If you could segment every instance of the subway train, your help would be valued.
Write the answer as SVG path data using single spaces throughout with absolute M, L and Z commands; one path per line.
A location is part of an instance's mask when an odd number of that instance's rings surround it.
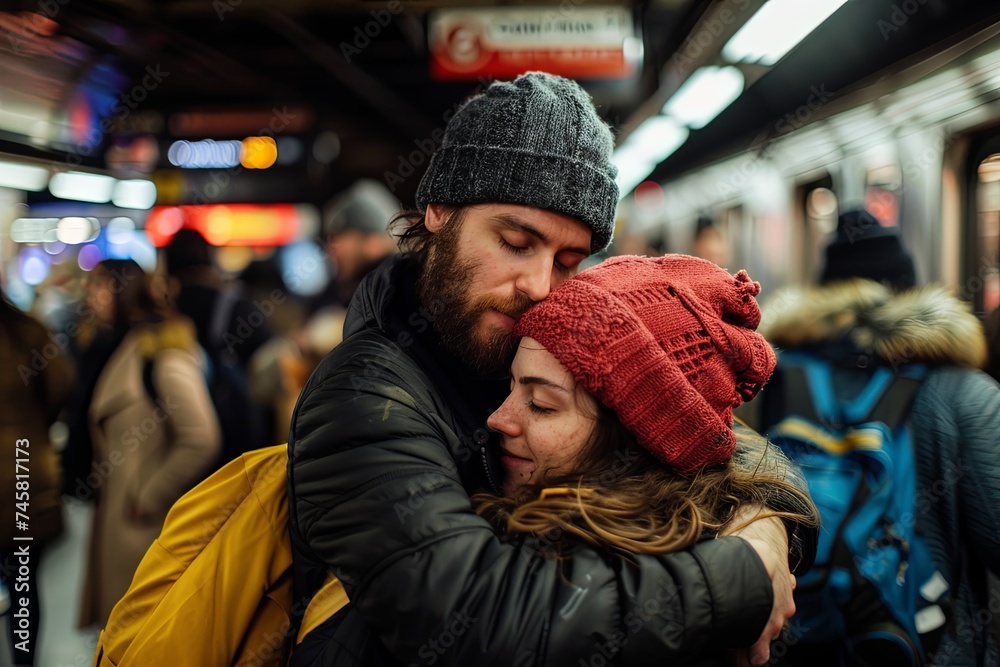
M 815 85 L 798 109 L 775 118 L 751 144 L 656 184 L 642 184 L 623 204 L 621 216 L 648 238 L 657 237 L 671 251 L 690 252 L 696 222 L 710 220 L 727 241 L 731 268 L 745 268 L 770 291 L 783 285 L 814 283 L 822 264 L 822 249 L 836 227 L 837 213 L 864 205 L 885 225 L 898 226 L 908 249 L 915 257 L 919 282 L 943 282 L 972 303 L 980 315 L 1000 305 L 998 254 L 1000 247 L 1000 25 L 993 25 L 832 95 Z M 652 185 L 655 198 L 643 191 Z

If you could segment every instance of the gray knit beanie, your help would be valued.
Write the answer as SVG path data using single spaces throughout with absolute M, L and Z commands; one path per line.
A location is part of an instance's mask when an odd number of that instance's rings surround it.
M 541 72 L 529 72 L 510 82 L 493 82 L 485 92 L 467 100 L 448 123 L 441 147 L 433 156 L 418 188 L 416 202 L 422 212 L 429 203 L 456 205 L 490 203 L 510 203 L 549 210 L 578 219 L 593 230 L 591 252 L 605 250 L 611 240 L 618 197 L 617 168 L 609 161 L 615 143 L 609 128 L 598 115 L 588 94 L 574 81 Z

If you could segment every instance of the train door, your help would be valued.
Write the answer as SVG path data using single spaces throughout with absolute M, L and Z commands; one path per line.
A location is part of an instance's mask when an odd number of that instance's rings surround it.
M 798 250 L 792 257 L 794 280 L 802 285 L 815 284 L 818 279 L 823 259 L 823 249 L 829 239 L 829 235 L 836 230 L 838 211 L 838 200 L 832 189 L 833 183 L 831 175 L 827 175 L 797 187 L 795 212 L 793 216 L 794 242 Z

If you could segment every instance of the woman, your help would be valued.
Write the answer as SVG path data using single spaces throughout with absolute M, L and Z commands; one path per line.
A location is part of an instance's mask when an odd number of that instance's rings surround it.
M 501 461 L 507 473 L 503 497 L 487 494 L 476 495 L 477 510 L 512 537 L 530 535 L 538 548 L 555 556 L 570 556 L 575 541 L 632 554 L 661 554 L 685 549 L 699 540 L 733 532 L 756 520 L 785 520 L 793 537 L 793 573 L 811 565 L 818 515 L 806 492 L 785 481 L 784 458 L 772 452 L 765 458 L 766 441 L 747 429 L 733 430 L 732 409 L 755 395 L 773 371 L 776 358 L 765 340 L 753 331 L 761 318 L 755 298 L 760 289 L 742 270 L 735 278 L 708 261 L 675 255 L 656 259 L 625 257 L 609 260 L 564 283 L 520 319 L 514 332 L 522 338 L 512 365 L 511 394 L 488 423 L 501 434 Z
M 73 387 L 73 366 L 55 336 L 51 336 L 43 325 L 8 302 L 0 289 L 0 362 L 5 370 L 0 379 L 0 432 L 5 460 L 0 477 L 0 487 L 4 500 L 0 505 L 0 574 L 13 602 L 27 601 L 6 612 L 13 663 L 19 665 L 33 665 L 40 615 L 38 585 L 38 566 L 42 550 L 60 535 L 63 528 L 59 460 L 49 438 L 49 429 L 68 399 Z M 20 607 L 26 607 L 34 629 L 28 651 L 16 650 L 18 619 L 14 616 Z M 29 546 L 30 587 L 15 582 L 23 557 L 15 554 L 19 547 Z M 19 541 L 27 536 L 31 541 Z
M 513 533 L 558 534 L 553 547 L 561 549 L 574 539 L 631 553 L 664 553 L 686 549 L 697 540 L 736 530 L 749 516 L 735 520 L 737 507 L 767 508 L 757 519 L 776 516 L 804 527 L 815 527 L 819 521 L 809 497 L 772 470 L 758 469 L 767 443 L 748 430 L 741 430 L 739 455 L 734 459 L 737 437 L 732 428 L 732 409 L 755 395 L 773 371 L 776 358 L 764 339 L 753 331 L 761 316 L 754 298 L 760 288 L 742 271 L 735 278 L 708 261 L 672 254 L 663 258 L 622 257 L 609 260 L 566 282 L 519 320 L 515 333 L 523 337 L 513 362 L 510 396 L 488 421 L 501 435 L 501 461 L 507 473 L 503 497 L 478 495 L 479 511 Z
M 93 471 L 86 483 L 96 492 L 97 504 L 87 569 L 80 626 L 103 622 L 128 588 L 137 565 L 158 534 L 171 504 L 201 480 L 221 449 L 219 427 L 206 386 L 203 361 L 192 323 L 159 304 L 153 296 L 147 276 L 135 262 L 128 260 L 111 264 L 104 262 L 95 267 L 88 284 L 87 303 L 103 324 L 126 332 L 99 375 L 88 411 L 94 449 Z

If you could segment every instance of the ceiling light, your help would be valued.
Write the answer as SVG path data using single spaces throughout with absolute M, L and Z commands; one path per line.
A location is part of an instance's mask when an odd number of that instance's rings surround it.
M 663 107 L 663 112 L 683 124 L 695 130 L 705 126 L 742 94 L 744 86 L 744 78 L 742 72 L 734 66 L 725 67 L 704 67 L 696 70 Z
M 779 60 L 842 6 L 848 0 L 769 0 L 729 41 L 723 48 L 722 55 L 732 62 L 753 62 L 771 66 Z
M 57 240 L 66 244 L 81 244 L 95 239 L 100 231 L 100 224 L 98 220 L 94 218 L 74 217 L 66 217 L 59 220 L 56 230 Z
M 19 190 L 40 191 L 45 188 L 49 178 L 49 170 L 43 167 L 10 162 L 0 161 L 0 186 Z
M 139 209 L 149 209 L 155 204 L 157 196 L 156 186 L 152 181 L 140 179 L 133 180 L 123 180 L 116 183 L 112 197 L 112 201 L 117 207 Z
M 689 129 L 680 125 L 675 119 L 660 115 L 656 115 L 646 119 L 623 143 L 622 148 L 628 147 L 633 148 L 637 154 L 658 163 L 665 159 L 679 148 L 686 140 L 689 134 Z
M 49 184 L 49 190 L 54 196 L 64 199 L 97 203 L 105 203 L 110 201 L 116 180 L 109 176 L 79 172 L 62 172 L 54 175 Z

